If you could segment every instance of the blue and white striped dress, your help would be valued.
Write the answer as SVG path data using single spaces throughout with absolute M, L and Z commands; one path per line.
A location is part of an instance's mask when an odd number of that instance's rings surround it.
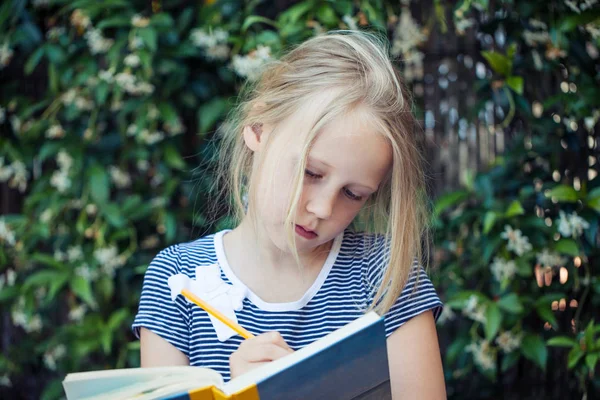
M 267 303 L 250 291 L 243 303 L 243 310 L 236 312 L 238 323 L 254 334 L 276 330 L 280 333 L 291 348 L 297 350 L 358 318 L 369 304 L 373 294 L 372 290 L 381 274 L 386 255 L 383 237 L 346 230 L 336 238 L 320 274 L 300 300 L 286 303 Z M 139 337 L 139 328 L 144 327 L 159 335 L 173 345 L 188 357 L 191 365 L 212 368 L 221 374 L 226 381 L 230 380 L 229 355 L 236 350 L 243 339 L 238 334 L 223 342 L 219 341 L 207 313 L 198 307 L 189 303 L 180 295 L 172 302 L 167 281 L 170 276 L 181 273 L 195 280 L 195 267 L 217 263 L 221 266 L 221 277 L 225 282 L 246 287 L 233 273 L 226 260 L 223 245 L 224 230 L 187 243 L 170 246 L 159 253 L 150 264 L 145 275 L 138 313 L 132 326 L 135 335 Z M 388 336 L 412 317 L 431 309 L 437 321 L 443 306 L 431 282 L 422 268 L 418 268 L 420 275 L 417 290 L 413 293 L 417 268 L 415 267 L 409 281 L 395 304 L 385 316 L 386 332 Z M 374 252 L 368 257 L 365 243 L 371 243 L 368 239 L 374 239 Z

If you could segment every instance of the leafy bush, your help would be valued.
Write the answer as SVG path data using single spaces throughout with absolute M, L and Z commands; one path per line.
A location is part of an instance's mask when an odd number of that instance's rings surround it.
M 473 115 L 490 100 L 505 110 L 506 119 L 498 128 L 513 132 L 511 151 L 483 172 L 468 179 L 465 188 L 438 198 L 436 219 L 439 269 L 437 286 L 448 306 L 439 327 L 441 340 L 452 341 L 444 356 L 449 395 L 457 395 L 473 367 L 491 381 L 476 379 L 482 397 L 498 388 L 493 384 L 525 360 L 544 370 L 555 350 L 546 346 L 568 346 L 570 377 L 579 380 L 581 392 L 589 389 L 598 356 L 598 325 L 591 319 L 599 298 L 597 271 L 600 198 L 598 179 L 587 172 L 597 170 L 598 71 L 598 11 L 569 1 L 552 3 L 558 17 L 544 4 L 501 2 L 489 11 L 487 1 L 438 2 L 416 22 L 407 5 L 380 1 L 300 1 L 281 11 L 261 2 L 221 1 L 189 4 L 177 1 L 67 0 L 4 1 L 0 7 L 0 70 L 3 76 L 0 95 L 0 180 L 23 199 L 18 208 L 0 218 L 0 303 L 3 313 L 3 351 L 0 361 L 0 396 L 50 399 L 62 396 L 61 380 L 68 371 L 139 366 L 139 345 L 128 330 L 139 299 L 141 278 L 150 259 L 164 246 L 228 225 L 218 214 L 209 213 L 210 164 L 215 156 L 212 133 L 229 108 L 244 79 L 254 79 L 263 64 L 289 46 L 333 28 L 376 29 L 390 36 L 393 54 L 401 59 L 407 82 L 421 79 L 428 35 L 454 28 L 458 34 L 506 32 L 506 44 L 472 57 L 486 61 L 493 73 L 476 84 L 479 102 Z M 566 283 L 539 281 L 562 271 L 568 271 Z M 550 76 L 549 93 L 539 91 L 537 76 Z M 566 371 L 567 359 L 553 366 Z M 576 299 L 577 308 L 566 306 Z

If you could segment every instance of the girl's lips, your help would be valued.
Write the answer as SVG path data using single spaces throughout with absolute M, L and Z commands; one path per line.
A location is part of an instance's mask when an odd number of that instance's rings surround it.
M 313 239 L 317 237 L 318 236 L 315 232 L 307 230 L 301 226 L 300 225 L 296 225 L 295 228 L 296 233 L 301 236 L 307 239 Z

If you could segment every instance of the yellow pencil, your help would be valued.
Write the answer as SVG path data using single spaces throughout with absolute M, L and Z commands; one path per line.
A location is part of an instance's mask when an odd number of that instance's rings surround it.
M 181 294 L 189 300 L 197 305 L 232 329 L 237 333 L 243 337 L 244 339 L 248 339 L 254 336 L 243 327 L 237 324 L 227 317 L 220 312 L 215 308 L 186 289 L 181 290 Z

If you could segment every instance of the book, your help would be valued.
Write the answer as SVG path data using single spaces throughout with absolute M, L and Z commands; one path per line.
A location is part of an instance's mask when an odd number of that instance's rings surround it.
M 341 399 L 380 400 L 391 399 L 391 393 L 384 321 L 377 313 L 369 312 L 354 321 L 295 352 L 282 358 L 261 366 L 225 383 L 220 374 L 213 370 L 201 367 L 174 367 L 140 368 L 85 372 L 68 374 L 62 384 L 68 400 L 159 400 L 210 400 Z

